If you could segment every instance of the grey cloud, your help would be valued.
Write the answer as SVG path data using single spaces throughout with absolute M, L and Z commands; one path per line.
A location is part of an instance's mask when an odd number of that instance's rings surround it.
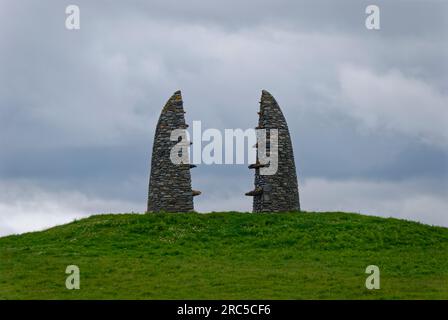
M 65 6 L 73 1 L 1 1 L 0 17 L 0 179 L 5 183 L 20 184 L 24 179 L 41 190 L 43 203 L 50 203 L 60 191 L 66 192 L 58 204 L 72 217 L 70 193 L 83 195 L 88 199 L 102 199 L 96 211 L 93 204 L 74 208 L 78 211 L 86 208 L 93 212 L 125 210 L 143 210 L 146 197 L 150 153 L 155 123 L 166 100 L 176 89 L 183 89 L 187 122 L 201 119 L 204 128 L 246 128 L 256 126 L 258 102 L 261 89 L 268 89 L 276 97 L 288 120 L 293 140 L 299 177 L 303 182 L 318 178 L 330 181 L 361 180 L 365 183 L 399 183 L 411 179 L 428 179 L 423 191 L 441 195 L 447 174 L 447 151 L 445 145 L 422 142 L 421 133 L 440 136 L 444 126 L 432 124 L 440 120 L 440 109 L 425 108 L 426 120 L 419 122 L 420 112 L 411 114 L 402 106 L 393 114 L 372 105 L 361 118 L 356 113 L 364 101 L 351 91 L 353 80 L 363 69 L 380 82 L 396 69 L 400 75 L 401 93 L 382 94 L 387 102 L 403 101 L 410 83 L 417 83 L 427 88 L 422 99 L 435 101 L 441 107 L 447 99 L 446 26 L 446 4 L 440 1 L 380 1 L 383 28 L 378 32 L 368 32 L 364 26 L 366 1 L 319 1 L 315 2 L 283 1 L 190 1 L 185 3 L 177 1 L 77 1 L 81 8 L 81 31 L 71 32 L 64 28 Z M 198 210 L 249 210 L 251 200 L 241 195 L 252 186 L 252 173 L 243 166 L 199 166 L 193 173 L 193 186 L 205 193 L 196 200 Z M 379 126 L 370 126 L 362 119 L 378 115 L 384 117 Z M 355 69 L 341 82 L 341 70 L 348 65 Z M 333 204 L 323 193 L 314 203 Z M 306 196 L 302 200 L 305 208 L 309 202 L 312 197 Z M 14 201 L 27 203 L 23 194 Z M 10 216 L 18 207 L 8 205 Z M 399 197 L 398 188 L 391 188 L 395 195 Z M 3 205 L 11 203 L 3 197 Z M 39 195 L 34 203 L 38 206 Z
M 426 187 L 433 182 L 423 179 L 411 179 L 406 181 L 396 182 L 388 182 L 349 180 L 310 179 L 305 181 L 302 190 L 302 199 L 305 198 L 307 202 L 305 210 L 327 211 L 347 211 L 386 217 L 393 217 L 397 218 L 417 221 L 428 224 L 443 226 L 448 226 L 448 215 L 446 214 L 448 207 L 446 200 L 447 191 L 446 184 L 442 192 L 432 192 Z M 319 200 L 323 198 L 327 199 L 324 203 Z

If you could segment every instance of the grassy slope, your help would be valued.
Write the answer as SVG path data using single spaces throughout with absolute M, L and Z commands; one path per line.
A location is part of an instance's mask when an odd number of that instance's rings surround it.
M 388 219 L 343 213 L 302 213 L 268 214 L 215 213 L 207 214 L 98 215 L 44 231 L 0 238 L 0 299 L 55 299 L 119 298 L 146 299 L 359 299 L 448 298 L 448 229 L 393 219 Z M 371 291 L 364 288 L 366 265 L 377 264 L 381 270 L 381 290 Z M 77 264 L 81 270 L 81 290 L 65 290 L 65 267 L 70 264 Z

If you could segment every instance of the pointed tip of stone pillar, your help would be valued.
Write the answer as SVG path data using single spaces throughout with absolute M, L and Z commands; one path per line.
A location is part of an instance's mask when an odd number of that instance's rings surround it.
M 270 109 L 269 114 L 273 115 L 274 113 L 279 115 L 283 120 L 284 121 L 286 125 L 286 120 L 285 120 L 282 112 L 275 98 L 266 90 L 262 90 L 262 93 L 260 101 L 260 109 L 259 113 L 260 119 L 263 117 L 265 112 L 266 108 Z
M 175 108 L 181 109 L 181 111 L 183 111 L 182 104 L 183 106 L 183 102 L 181 92 L 180 90 L 176 90 L 168 100 L 162 110 L 162 112 L 165 112 L 170 109 Z
M 182 97 L 181 90 L 178 90 L 174 92 L 171 98 L 172 99 L 179 101 L 179 100 L 182 101 Z
M 181 90 L 178 90 L 174 92 L 172 96 L 172 98 L 175 98 L 175 100 L 182 100 L 182 95 Z
M 262 92 L 261 100 L 263 101 L 265 99 L 273 99 L 273 97 L 271 93 L 266 90 L 263 89 Z
M 260 101 L 261 104 L 268 102 L 270 102 L 277 103 L 274 97 L 271 93 L 266 90 L 262 90 L 262 93 Z
M 181 100 L 182 98 L 181 90 L 178 90 L 174 92 L 171 96 L 169 100 Z
M 270 94 L 267 90 L 263 89 L 262 90 L 262 94 L 266 94 L 270 95 Z

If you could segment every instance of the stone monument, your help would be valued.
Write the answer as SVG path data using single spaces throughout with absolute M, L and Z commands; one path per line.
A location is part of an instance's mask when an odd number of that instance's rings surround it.
M 157 124 L 153 145 L 150 176 L 147 208 L 147 212 L 190 212 L 194 210 L 193 197 L 201 193 L 191 189 L 191 178 L 190 169 L 196 165 L 186 163 L 174 164 L 171 160 L 170 156 L 172 148 L 179 142 L 171 140 L 171 132 L 176 129 L 186 130 L 188 126 L 185 121 L 182 96 L 180 91 L 176 91 L 167 102 L 163 108 Z

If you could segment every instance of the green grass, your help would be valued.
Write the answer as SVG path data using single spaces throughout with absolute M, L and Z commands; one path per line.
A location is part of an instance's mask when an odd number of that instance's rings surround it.
M 448 299 L 448 229 L 406 221 L 335 212 L 331 213 L 293 213 L 271 214 L 222 213 L 200 214 L 137 214 L 99 215 L 42 231 L 0 238 L 0 299 Z M 67 290 L 65 286 L 65 267 L 72 264 L 78 265 L 81 271 L 81 290 Z M 379 266 L 381 273 L 381 290 L 367 290 L 365 286 L 365 268 L 371 264 Z

